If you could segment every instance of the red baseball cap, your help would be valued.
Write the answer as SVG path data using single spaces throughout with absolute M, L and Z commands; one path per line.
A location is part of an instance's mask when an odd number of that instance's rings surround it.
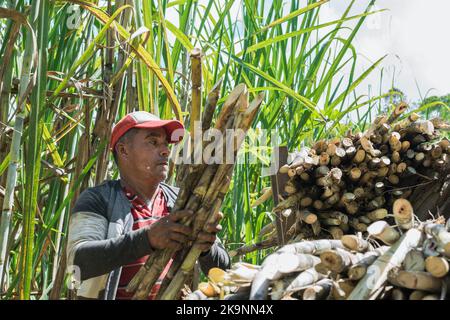
M 147 128 L 151 129 L 156 128 L 164 128 L 166 132 L 169 143 L 178 143 L 183 139 L 183 135 L 184 131 L 179 134 L 171 135 L 175 130 L 180 129 L 184 130 L 184 126 L 180 121 L 176 120 L 162 120 L 155 115 L 145 111 L 137 111 L 128 114 L 117 123 L 114 127 L 112 131 L 110 145 L 111 150 L 113 150 L 118 140 L 129 130 L 133 128 Z

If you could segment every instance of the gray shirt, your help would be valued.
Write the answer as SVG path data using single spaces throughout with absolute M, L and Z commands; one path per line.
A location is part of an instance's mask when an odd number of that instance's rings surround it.
M 72 280 L 77 289 L 77 295 L 85 298 L 102 299 L 115 299 L 121 272 L 121 267 L 153 252 L 148 239 L 146 229 L 132 230 L 133 220 L 131 213 L 132 205 L 123 192 L 119 180 L 112 180 L 95 187 L 87 189 L 81 193 L 73 209 L 69 226 L 68 253 L 68 270 L 72 275 Z M 218 239 L 208 252 L 199 257 L 199 263 L 203 272 L 207 274 L 210 268 L 215 267 L 226 269 L 230 267 L 230 258 Z M 160 186 L 163 192 L 169 211 L 173 208 L 179 189 L 161 182 Z

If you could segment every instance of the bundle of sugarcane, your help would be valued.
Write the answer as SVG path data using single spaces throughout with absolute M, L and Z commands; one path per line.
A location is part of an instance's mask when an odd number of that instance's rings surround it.
M 294 153 L 292 161 L 280 168 L 280 173 L 288 174 L 290 178 L 284 188 L 286 198 L 277 205 L 273 211 L 287 220 L 285 238 L 292 242 L 296 242 L 301 239 L 339 239 L 346 234 L 366 233 L 369 224 L 375 221 L 384 220 L 392 221 L 391 206 L 396 199 L 410 199 L 412 203 L 435 202 L 419 210 L 422 216 L 431 208 L 446 201 L 446 206 L 450 208 L 450 202 L 444 197 L 438 198 L 439 188 L 431 188 L 432 184 L 441 186 L 449 179 L 448 175 L 450 167 L 450 144 L 448 139 L 442 137 L 440 130 L 448 130 L 449 126 L 439 119 L 420 120 L 418 115 L 414 113 L 402 120 L 394 122 L 406 108 L 406 103 L 399 103 L 390 117 L 383 115 L 378 117 L 366 132 L 357 134 L 348 133 L 346 137 L 319 141 L 310 148 L 304 148 Z M 276 245 L 275 221 L 261 230 L 261 235 L 268 235 L 263 241 L 245 246 L 233 251 L 233 256 Z M 429 190 L 423 194 L 424 187 Z
M 210 281 L 217 289 L 207 291 L 206 297 L 231 298 L 239 292 L 240 299 L 261 299 L 334 300 L 390 299 L 395 300 L 409 299 L 414 300 L 447 299 L 447 287 L 450 283 L 448 258 L 450 258 L 450 219 L 445 226 L 443 217 L 423 223 L 416 221 L 405 223 L 407 217 L 412 214 L 410 202 L 400 198 L 394 205 L 394 212 L 406 219 L 395 226 L 386 225 L 385 221 L 374 222 L 368 226 L 368 237 L 363 237 L 361 233 L 357 235 L 345 235 L 339 240 L 330 239 L 306 240 L 285 245 L 274 253 L 266 257 L 261 267 L 250 266 L 255 272 L 239 272 L 246 275 L 246 281 L 241 284 L 235 270 L 243 269 L 241 263 L 225 274 L 215 271 L 210 277 Z M 251 280 L 251 289 L 247 284 Z
M 182 175 L 180 191 L 174 207 L 173 212 L 183 209 L 195 211 L 193 218 L 183 220 L 182 223 L 192 227 L 193 231 L 192 239 L 195 239 L 204 226 L 215 219 L 230 184 L 234 163 L 212 164 L 203 153 L 204 146 L 194 147 L 192 154 L 194 159 L 199 156 L 205 161 L 200 164 L 186 164 L 179 168 L 179 175 Z M 179 297 L 184 285 L 192 275 L 195 263 L 201 252 L 196 246 L 186 245 L 183 249 L 177 252 L 173 250 L 157 250 L 151 254 L 145 264 L 128 285 L 127 290 L 134 293 L 134 299 L 146 299 L 151 289 L 170 260 L 174 258 L 170 268 L 162 284 L 157 299 L 175 299 Z M 215 123 L 215 128 L 223 133 L 230 129 L 242 134 L 233 135 L 231 143 L 224 138 L 218 154 L 232 155 L 232 160 L 234 160 L 241 144 L 263 100 L 263 95 L 259 94 L 249 105 L 248 100 L 248 92 L 245 84 L 240 84 L 229 94 Z M 214 106 L 217 101 L 219 86 L 215 86 L 216 91 L 210 94 L 205 108 L 206 112 L 203 117 L 202 130 L 207 130 L 211 123 L 214 110 L 208 101 L 212 99 Z M 217 154 L 210 154 L 211 158 Z

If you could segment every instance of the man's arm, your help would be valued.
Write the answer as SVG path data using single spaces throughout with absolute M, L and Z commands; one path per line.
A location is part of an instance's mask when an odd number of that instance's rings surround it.
M 217 238 L 213 245 L 212 245 L 210 250 L 200 255 L 198 260 L 202 271 L 206 276 L 212 267 L 217 267 L 224 270 L 231 268 L 231 260 L 227 252 L 218 238 Z
M 80 195 L 70 220 L 67 252 L 68 256 L 68 264 L 79 268 L 81 281 L 108 273 L 121 266 L 131 263 L 141 257 L 149 254 L 153 251 L 148 240 L 146 229 L 141 229 L 129 232 L 118 237 L 106 240 L 109 226 L 109 222 L 104 215 L 106 211 L 105 205 L 98 194 L 90 190 L 87 190 Z
M 114 223 L 110 223 L 106 218 L 106 203 L 98 193 L 88 189 L 80 195 L 74 208 L 69 227 L 68 250 L 68 265 L 79 269 L 81 281 L 108 273 L 121 266 L 132 263 L 136 260 L 153 252 L 154 249 L 170 249 L 179 250 L 188 239 L 191 229 L 179 223 L 180 220 L 193 214 L 193 212 L 185 210 L 180 210 L 160 219 L 153 224 L 137 230 L 128 232 L 115 238 L 107 239 L 108 228 L 114 227 Z

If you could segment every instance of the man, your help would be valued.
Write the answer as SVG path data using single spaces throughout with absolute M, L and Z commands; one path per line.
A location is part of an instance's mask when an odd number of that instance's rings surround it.
M 68 250 L 68 267 L 81 282 L 77 292 L 78 298 L 99 299 L 130 299 L 133 295 L 124 291 L 127 285 L 146 260 L 147 256 L 155 249 L 179 249 L 189 241 L 194 241 L 203 252 L 199 259 L 200 268 L 206 274 L 211 267 L 230 268 L 230 258 L 216 237 L 216 233 L 220 231 L 219 216 L 216 223 L 207 226 L 207 232 L 200 233 L 197 239 L 189 239 L 191 229 L 180 223 L 180 219 L 194 213 L 186 211 L 170 212 L 177 197 L 178 189 L 163 183 L 168 173 L 169 143 L 177 143 L 184 129 L 182 124 L 175 120 L 162 120 L 147 112 L 140 111 L 129 114 L 117 123 L 112 132 L 110 146 L 120 173 L 120 179 L 106 182 L 82 192 L 73 209 L 69 226 Z M 170 266 L 170 261 L 148 298 L 153 299 L 158 291 L 160 282 Z

